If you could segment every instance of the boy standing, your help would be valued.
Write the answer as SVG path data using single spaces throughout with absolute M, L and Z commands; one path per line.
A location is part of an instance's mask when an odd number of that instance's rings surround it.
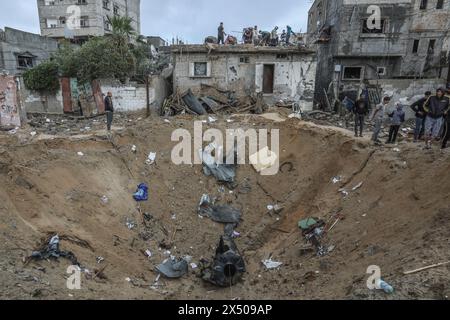
M 389 135 L 389 140 L 388 138 L 387 144 L 395 144 L 397 139 L 398 133 L 402 124 L 405 122 L 405 112 L 403 111 L 403 107 L 400 103 L 396 103 L 396 110 L 389 114 L 389 116 L 391 119 L 391 123 Z

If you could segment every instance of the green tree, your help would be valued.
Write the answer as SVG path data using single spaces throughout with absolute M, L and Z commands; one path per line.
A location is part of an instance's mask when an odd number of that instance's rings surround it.
M 112 28 L 112 35 L 113 37 L 126 39 L 129 43 L 131 39 L 135 39 L 138 36 L 136 32 L 132 26 L 132 19 L 128 17 L 115 16 L 113 17 L 108 16 L 107 18 Z
M 28 89 L 38 91 L 45 93 L 55 93 L 59 90 L 60 86 L 59 81 L 59 68 L 58 64 L 54 61 L 48 61 L 42 63 L 35 67 L 31 69 L 26 71 L 23 75 L 25 85 Z
M 136 59 L 127 45 L 113 41 L 107 37 L 100 37 L 96 38 L 92 38 L 81 47 L 77 52 L 79 61 L 78 72 L 77 71 L 78 79 L 82 82 L 88 82 L 96 79 L 105 78 L 117 78 L 123 82 L 134 75 L 136 67 Z
M 58 65 L 61 76 L 66 77 L 77 77 L 78 70 L 80 65 L 79 53 L 78 52 L 79 50 L 68 43 L 64 43 L 60 48 L 56 54 L 52 58 Z

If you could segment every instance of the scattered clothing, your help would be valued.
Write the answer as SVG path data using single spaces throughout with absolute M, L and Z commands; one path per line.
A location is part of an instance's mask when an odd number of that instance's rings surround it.
M 61 257 L 65 258 L 71 261 L 72 265 L 76 266 L 80 266 L 80 265 L 75 256 L 72 252 L 65 251 L 61 251 L 59 247 L 60 243 L 60 239 L 58 235 L 56 235 L 51 238 L 46 247 L 45 247 L 38 251 L 33 252 L 30 258 L 36 260 L 57 259 Z
M 148 199 L 148 186 L 144 183 L 143 183 L 139 185 L 137 190 L 135 194 L 133 196 L 134 200 L 138 202 L 147 201 Z

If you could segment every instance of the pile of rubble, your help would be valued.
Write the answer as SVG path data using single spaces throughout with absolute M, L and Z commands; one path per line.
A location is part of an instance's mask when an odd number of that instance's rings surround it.
M 106 120 L 104 115 L 100 115 L 88 118 L 84 117 L 78 117 L 63 115 L 33 114 L 28 114 L 28 124 L 31 130 L 32 136 L 39 134 L 57 135 L 66 135 L 70 136 L 88 133 L 93 131 L 106 129 Z M 133 123 L 142 119 L 143 118 L 138 118 L 138 115 L 125 113 L 115 113 L 114 125 L 122 127 L 129 123 Z
M 262 93 L 254 95 L 241 97 L 237 97 L 235 92 L 220 89 L 214 86 L 203 84 L 202 83 L 200 93 L 197 97 L 190 89 L 182 94 L 177 92 L 165 100 L 161 112 L 161 116 L 173 116 L 186 113 L 195 115 L 216 114 L 251 113 L 262 114 L 269 108 L 264 101 Z

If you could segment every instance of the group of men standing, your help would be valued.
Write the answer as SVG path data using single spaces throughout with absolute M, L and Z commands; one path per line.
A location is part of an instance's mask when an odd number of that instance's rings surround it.
M 414 142 L 417 143 L 421 138 L 425 137 L 426 149 L 431 149 L 433 141 L 437 141 L 442 140 L 442 149 L 447 148 L 448 141 L 450 137 L 450 83 L 446 89 L 438 88 L 435 95 L 430 92 L 426 92 L 424 96 L 409 107 L 415 112 L 416 122 L 414 134 Z M 405 113 L 403 103 L 397 102 L 393 111 L 388 112 L 388 108 L 391 102 L 390 96 L 385 96 L 380 104 L 376 106 L 370 118 L 374 125 L 372 140 L 375 143 L 380 144 L 379 136 L 387 117 L 389 119 L 390 129 L 387 144 L 392 144 L 396 142 L 401 126 L 405 121 Z M 355 137 L 362 137 L 366 118 L 369 114 L 369 105 L 367 97 L 363 94 L 352 106 L 352 111 L 355 117 Z
M 256 46 L 277 46 L 281 43 L 283 45 L 291 45 L 291 37 L 296 35 L 290 26 L 287 26 L 286 30 L 283 30 L 280 41 L 279 31 L 279 27 L 277 25 L 271 32 L 265 31 L 259 31 L 257 25 L 252 28 L 246 28 L 243 33 L 243 37 L 242 41 L 246 44 L 253 44 Z M 226 42 L 225 38 L 226 34 L 223 22 L 221 22 L 218 28 L 218 44 L 225 44 Z

